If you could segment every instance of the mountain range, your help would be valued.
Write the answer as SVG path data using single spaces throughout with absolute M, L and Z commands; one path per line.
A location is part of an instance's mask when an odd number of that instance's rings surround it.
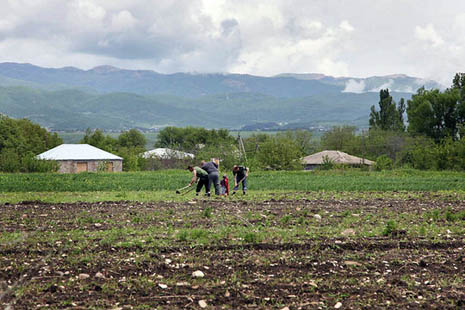
M 55 68 L 43 68 L 29 64 L 9 63 L 0 63 L 0 113 L 17 118 L 27 118 L 53 130 L 82 130 L 88 128 L 99 128 L 107 130 L 122 130 L 130 128 L 151 129 L 170 125 L 179 126 L 201 126 L 209 128 L 220 128 L 238 129 L 244 126 L 264 124 L 274 124 L 288 128 L 297 127 L 307 128 L 340 124 L 348 124 L 363 127 L 367 125 L 370 106 L 379 103 L 379 89 L 388 88 L 395 99 L 403 98 L 408 99 L 419 88 L 445 88 L 436 82 L 402 75 L 394 75 L 364 78 L 345 77 L 339 78 L 317 74 L 297 74 L 289 73 L 271 77 L 220 73 L 208 74 L 186 73 L 163 74 L 147 70 L 129 70 L 108 66 L 100 66 L 86 71 L 73 67 Z

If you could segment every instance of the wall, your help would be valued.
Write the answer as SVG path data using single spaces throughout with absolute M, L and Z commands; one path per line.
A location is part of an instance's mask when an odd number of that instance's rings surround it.
M 79 161 L 75 161 L 69 160 L 71 161 L 58 161 L 60 165 L 60 169 L 59 170 L 60 173 L 76 173 L 78 169 L 77 170 L 78 163 L 82 163 L 87 162 L 87 171 L 90 172 L 97 172 L 100 165 L 104 165 L 108 162 L 112 162 L 113 164 L 113 172 L 121 172 L 122 170 L 122 160 L 110 160 L 106 161 L 90 160 L 85 161 L 81 160 Z

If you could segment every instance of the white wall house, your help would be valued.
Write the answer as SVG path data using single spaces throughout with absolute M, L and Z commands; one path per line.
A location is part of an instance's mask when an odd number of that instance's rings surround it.
M 123 159 L 120 157 L 87 144 L 63 144 L 38 155 L 37 156 L 38 159 L 50 160 L 54 160 L 58 162 L 60 166 L 59 172 L 64 173 L 95 172 L 99 171 L 118 172 L 122 172 L 122 163 Z

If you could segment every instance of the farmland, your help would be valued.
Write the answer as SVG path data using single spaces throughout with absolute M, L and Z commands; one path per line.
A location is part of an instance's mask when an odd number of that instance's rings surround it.
M 338 170 L 340 171 L 252 171 L 249 180 L 249 189 L 256 192 L 269 191 L 342 191 L 361 192 L 384 191 L 465 191 L 465 173 L 449 171 L 438 172 L 430 171 L 406 170 L 382 171 Z M 177 188 L 184 186 L 189 182 L 191 175 L 187 170 L 162 170 L 150 172 L 102 173 L 63 174 L 51 173 L 9 174 L 0 174 L 0 184 L 2 193 L 51 192 L 88 192 L 105 191 L 109 192 L 154 191 L 173 191 Z M 231 172 L 229 172 L 230 180 L 232 177 Z
M 174 194 L 174 189 L 185 184 L 190 175 L 185 170 L 152 173 L 88 174 L 75 175 L 0 174 L 1 191 L 0 198 L 0 306 L 12 309 L 282 309 L 415 309 L 457 309 L 465 305 L 465 238 L 464 174 L 403 171 L 381 173 L 352 171 L 306 173 L 300 172 L 257 172 L 250 176 L 250 194 L 221 198 L 195 198 L 192 193 L 181 196 Z

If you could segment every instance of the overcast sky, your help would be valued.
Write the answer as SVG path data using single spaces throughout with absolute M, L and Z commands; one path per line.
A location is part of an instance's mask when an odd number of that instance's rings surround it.
M 321 73 L 329 75 L 363 77 L 401 73 L 424 78 L 432 78 L 449 86 L 455 72 L 465 71 L 465 0 L 459 0 L 254 0 L 0 0 L 0 61 L 25 62 L 47 67 L 73 66 L 84 69 L 106 64 L 129 69 L 149 69 L 164 73 L 181 72 L 230 72 L 269 76 L 285 72 L 306 73 Z

